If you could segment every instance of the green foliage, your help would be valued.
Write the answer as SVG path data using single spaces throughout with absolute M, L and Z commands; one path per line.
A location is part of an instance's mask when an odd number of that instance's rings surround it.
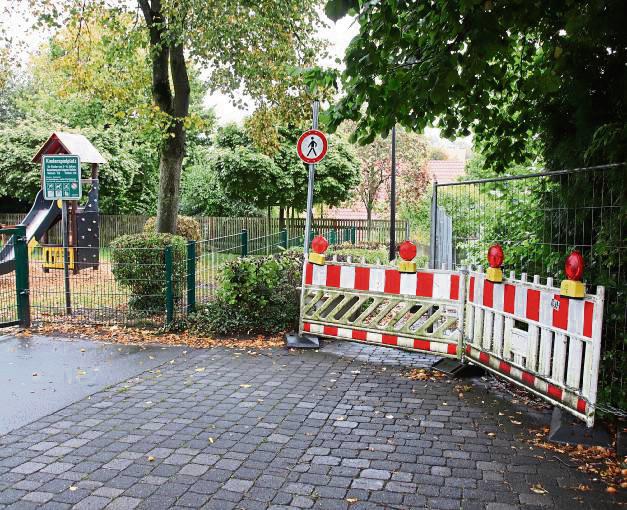
M 154 205 L 156 180 L 156 154 L 151 147 L 138 143 L 132 133 L 115 125 L 108 128 L 85 127 L 80 130 L 102 154 L 107 161 L 100 169 L 100 208 L 102 213 L 137 213 L 149 210 Z M 5 200 L 9 198 L 20 201 L 24 204 L 31 204 L 40 188 L 40 165 L 31 163 L 32 158 L 52 133 L 57 130 L 72 132 L 78 131 L 52 122 L 38 122 L 29 119 L 0 127 L 0 143 L 3 148 L 3 156 L 0 160 L 0 197 Z M 85 170 L 85 177 L 91 175 Z
M 298 157 L 295 147 L 300 131 L 293 128 L 279 128 L 279 147 L 270 157 L 257 150 L 246 130 L 234 125 L 228 125 L 217 131 L 215 138 L 215 149 L 209 154 L 207 163 L 201 168 L 195 168 L 183 176 L 183 208 L 187 212 L 215 210 L 228 212 L 232 210 L 250 212 L 270 206 L 293 207 L 301 211 L 306 208 L 308 169 Z M 348 199 L 359 181 L 358 162 L 349 144 L 339 135 L 330 138 L 330 148 L 324 161 L 317 166 L 314 196 L 315 202 L 337 205 Z
M 211 160 L 211 164 L 220 185 L 227 197 L 246 203 L 252 204 L 258 208 L 263 208 L 277 204 L 280 200 L 281 190 L 289 185 L 287 178 L 270 157 L 245 147 L 237 147 L 233 149 L 219 149 L 215 151 Z
M 165 247 L 171 247 L 173 258 L 173 269 L 172 278 L 175 303 L 182 299 L 185 284 L 186 266 L 186 240 L 182 237 L 169 234 L 144 233 L 120 236 L 111 243 L 111 250 L 112 272 L 117 282 L 130 289 L 129 308 L 136 313 L 148 315 L 165 313 L 166 284 Z
M 302 267 L 302 255 L 294 252 L 285 252 L 274 256 L 240 258 L 223 264 L 220 272 L 217 298 L 205 306 L 190 318 L 190 328 L 198 332 L 228 335 L 237 334 L 276 333 L 296 326 L 299 315 L 299 287 L 301 283 Z
M 188 240 L 200 241 L 202 236 L 200 223 L 194 218 L 187 216 L 177 216 L 176 235 Z M 156 233 L 156 217 L 151 217 L 146 220 L 143 230 L 145 234 L 150 234 Z
M 227 196 L 222 188 L 215 172 L 215 168 L 212 156 L 208 155 L 207 160 L 188 167 L 184 171 L 181 184 L 181 200 L 180 211 L 184 214 L 222 217 L 235 216 L 260 216 L 260 210 L 254 206 Z
M 327 116 L 332 127 L 346 119 L 357 121 L 361 141 L 371 142 L 377 133 L 387 133 L 397 121 L 410 130 L 420 132 L 435 121 L 445 137 L 465 136 L 472 130 L 489 166 L 501 171 L 513 163 L 525 163 L 538 148 L 549 167 L 558 168 L 581 166 L 588 162 L 624 161 L 627 154 L 626 104 L 627 72 L 625 67 L 627 39 L 627 11 L 622 0 L 587 0 L 568 2 L 489 1 L 429 2 L 363 2 L 356 0 L 329 0 L 326 11 L 335 18 L 357 9 L 360 32 L 347 47 L 341 87 L 345 95 Z

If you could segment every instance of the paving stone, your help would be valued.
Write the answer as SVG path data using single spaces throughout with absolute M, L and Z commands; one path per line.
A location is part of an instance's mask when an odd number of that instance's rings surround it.
M 91 495 L 74 505 L 73 510 L 100 510 L 106 507 L 110 503 L 111 499 L 107 497 L 102 497 L 94 495 Z
M 448 380 L 411 381 L 403 375 L 406 368 L 429 368 L 436 358 L 358 343 L 327 342 L 319 352 L 289 352 L 279 348 L 267 352 L 268 356 L 252 356 L 232 349 L 190 350 L 186 357 L 160 367 L 162 377 L 148 380 L 142 376 L 122 384 L 129 389 L 122 394 L 111 388 L 0 438 L 0 510 L 11 508 L 140 508 L 148 510 L 198 508 L 222 510 L 313 509 L 351 510 L 439 508 L 505 510 L 524 508 L 567 508 L 573 504 L 572 487 L 583 483 L 593 488 L 582 496 L 582 507 L 612 509 L 617 502 L 582 473 L 561 464 L 537 460 L 508 418 L 515 411 L 511 404 L 486 396 L 483 387 L 462 400 Z M 542 479 L 550 494 L 545 496 L 531 494 L 528 487 Z M 523 414 L 518 419 L 529 429 L 532 422 Z M 490 430 L 498 430 L 497 439 L 485 436 Z M 253 388 L 241 388 L 242 381 L 251 381 Z M 197 367 L 207 367 L 204 373 L 196 373 Z
M 133 498 L 124 496 L 120 496 L 114 500 L 106 506 L 106 510 L 131 510 L 137 507 L 141 502 L 141 500 L 137 498 Z
M 360 473 L 360 477 L 365 478 L 369 478 L 383 480 L 389 480 L 391 477 L 391 473 L 388 471 L 376 469 L 365 469 Z
M 242 493 L 245 492 L 251 488 L 253 484 L 252 481 L 233 478 L 229 480 L 224 484 L 223 489 L 229 491 L 234 492 L 238 492 Z
M 209 468 L 209 467 L 205 465 L 195 464 L 188 464 L 182 468 L 179 472 L 180 475 L 199 476 L 205 473 Z

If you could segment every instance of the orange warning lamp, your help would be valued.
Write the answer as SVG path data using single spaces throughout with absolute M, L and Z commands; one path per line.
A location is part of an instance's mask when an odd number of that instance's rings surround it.
M 577 298 L 583 298 L 585 295 L 585 285 L 581 280 L 583 276 L 584 266 L 584 261 L 583 257 L 579 251 L 575 250 L 570 253 L 566 259 L 564 268 L 567 278 L 561 282 L 560 293 L 562 297 Z
M 329 245 L 328 241 L 322 236 L 317 236 L 313 238 L 311 245 L 313 252 L 310 251 L 308 257 L 309 262 L 319 265 L 324 265 L 326 258 L 324 253 L 327 249 Z
M 504 259 L 502 247 L 497 243 L 490 246 L 487 253 L 487 259 L 490 266 L 487 270 L 486 275 L 487 280 L 494 283 L 501 283 L 503 279 L 502 266 Z
M 414 273 L 417 271 L 416 264 L 417 263 L 412 260 L 416 257 L 417 251 L 416 245 L 410 241 L 406 240 L 399 245 L 399 254 L 402 259 L 399 263 L 399 271 L 405 273 Z

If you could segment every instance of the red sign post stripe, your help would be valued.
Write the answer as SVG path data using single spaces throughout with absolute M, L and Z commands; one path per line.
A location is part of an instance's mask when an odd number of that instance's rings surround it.
M 594 303 L 589 301 L 584 302 L 584 314 L 583 331 L 583 335 L 590 338 L 592 337 L 592 328 L 594 307 Z
M 382 343 L 386 345 L 392 345 L 396 346 L 397 345 L 398 337 L 394 335 L 389 335 L 383 334 L 382 337 Z
M 307 263 L 306 268 L 306 276 L 305 281 L 306 285 L 312 285 L 313 277 L 313 264 L 311 263 Z
M 540 291 L 532 289 L 527 289 L 526 317 L 528 319 L 535 321 L 539 321 L 540 299 Z
M 338 336 L 338 327 L 330 326 L 325 325 L 323 328 L 323 333 L 324 335 L 333 336 Z
M 469 300 L 470 302 L 474 302 L 474 297 L 475 277 L 473 276 L 470 277 L 469 292 Z
M 559 307 L 556 309 L 554 306 L 553 311 L 552 322 L 553 326 L 561 329 L 568 330 L 568 322 L 569 302 L 569 298 L 563 298 L 556 294 L 552 298 L 559 303 Z
M 459 300 L 460 288 L 460 277 L 459 275 L 451 274 L 450 279 L 451 277 L 450 284 L 450 296 L 449 296 L 451 300 Z
M 431 350 L 429 341 L 417 339 L 414 339 L 414 349 L 429 351 Z
M 398 270 L 394 269 L 389 269 L 385 271 L 385 277 L 384 292 L 391 294 L 400 294 L 400 274 Z
M 370 269 L 366 267 L 356 267 L 355 270 L 355 286 L 354 286 L 356 290 L 369 290 L 370 281 Z
M 483 304 L 484 306 L 492 308 L 493 306 L 494 283 L 485 279 L 484 285 L 483 298 Z
M 503 310 L 507 313 L 514 314 L 515 312 L 515 285 L 506 284 L 504 288 L 504 306 Z
M 366 331 L 358 330 L 353 330 L 352 329 L 351 334 L 352 339 L 365 341 L 367 338 L 367 333 Z
M 341 267 L 336 265 L 327 265 L 326 284 L 329 287 L 334 287 L 339 288 L 340 284 Z
M 427 297 L 432 297 L 433 291 L 434 273 L 417 272 L 417 279 L 416 296 Z

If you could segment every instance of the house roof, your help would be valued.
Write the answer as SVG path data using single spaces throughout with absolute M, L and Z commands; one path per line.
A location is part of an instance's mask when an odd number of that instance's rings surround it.
M 427 163 L 429 172 L 431 173 L 433 179 L 442 184 L 456 182 L 459 178 L 465 174 L 465 161 L 457 160 L 429 160 Z
M 93 163 L 104 164 L 106 161 L 96 148 L 91 144 L 85 136 L 79 134 L 59 132 L 54 132 L 39 150 L 32 160 L 33 163 L 40 163 L 42 155 L 59 154 L 69 154 L 78 155 L 82 163 Z

